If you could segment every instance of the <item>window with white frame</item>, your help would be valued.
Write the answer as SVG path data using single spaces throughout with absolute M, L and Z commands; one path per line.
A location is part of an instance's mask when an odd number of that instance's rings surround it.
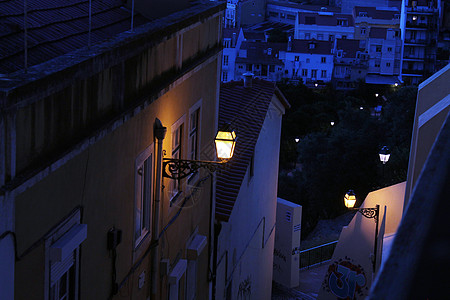
M 326 57 L 321 57 L 321 63 L 326 63 Z
M 223 82 L 227 82 L 228 80 L 228 72 L 224 71 L 223 73 L 222 71 L 222 80 Z
M 321 70 L 321 78 L 326 78 L 327 76 L 327 71 L 325 70 Z
M 54 299 L 60 300 L 79 299 L 79 278 L 80 248 L 82 243 L 87 237 L 87 224 L 80 224 L 81 214 L 78 209 L 70 216 L 60 224 L 45 238 L 45 251 L 46 263 L 45 267 L 46 273 L 44 295 L 45 299 L 55 300 Z
M 312 71 L 311 69 L 311 77 L 313 78 L 317 78 L 317 69 L 313 69 Z
M 302 76 L 305 77 L 308 75 L 308 69 L 302 69 Z
M 151 209 L 153 190 L 153 148 L 153 144 L 145 149 L 137 158 L 135 164 L 135 210 L 134 214 L 135 226 L 134 235 L 135 247 L 138 247 L 145 237 L 149 236 L 151 229 Z
M 172 142 L 172 146 L 171 157 L 175 159 L 181 159 L 182 157 L 184 144 L 183 146 L 184 125 L 185 121 L 185 115 L 172 125 L 171 130 Z M 169 201 L 171 206 L 178 198 L 181 193 L 181 180 L 171 179 L 169 191 L 171 200 Z
M 362 35 L 366 35 L 366 27 L 365 29 L 364 27 L 360 29 L 360 34 Z

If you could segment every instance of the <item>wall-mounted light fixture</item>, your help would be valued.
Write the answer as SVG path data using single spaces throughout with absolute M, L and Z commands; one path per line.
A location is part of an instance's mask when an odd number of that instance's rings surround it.
M 210 161 L 190 160 L 167 158 L 163 158 L 163 176 L 169 178 L 179 180 L 188 176 L 195 172 L 201 168 L 205 168 L 212 172 L 216 171 L 220 167 L 224 165 L 233 156 L 237 139 L 235 131 L 219 131 L 215 137 L 216 154 L 220 161 Z
M 344 203 L 346 207 L 353 210 L 357 210 L 359 212 L 365 217 L 370 219 L 373 218 L 376 224 L 375 233 L 374 250 L 372 259 L 373 267 L 373 271 L 375 274 L 376 264 L 377 253 L 378 231 L 379 210 L 379 206 L 378 204 L 373 208 L 353 208 L 356 203 L 356 196 L 353 190 L 350 190 L 345 194 L 344 199 Z

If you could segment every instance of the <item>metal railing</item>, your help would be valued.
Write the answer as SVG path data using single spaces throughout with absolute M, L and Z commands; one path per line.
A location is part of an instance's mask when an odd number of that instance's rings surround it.
M 334 241 L 329 243 L 321 245 L 308 249 L 300 251 L 299 258 L 299 266 L 300 270 L 304 269 L 308 269 L 313 266 L 315 266 L 328 261 L 331 259 L 337 243 L 339 241 Z

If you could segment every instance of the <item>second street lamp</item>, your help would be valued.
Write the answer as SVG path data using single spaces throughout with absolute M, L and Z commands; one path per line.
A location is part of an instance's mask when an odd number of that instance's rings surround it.
M 233 156 L 237 138 L 234 131 L 219 131 L 215 137 L 216 154 L 220 161 L 212 161 L 190 160 L 167 158 L 163 158 L 163 176 L 169 178 L 179 180 L 187 177 L 201 168 L 205 168 L 212 172 L 216 171 L 220 167 L 224 165 Z
M 374 249 L 372 261 L 373 265 L 373 272 L 375 275 L 378 243 L 378 235 L 379 207 L 381 207 L 377 204 L 374 208 L 354 208 L 354 206 L 356 202 L 356 198 L 355 194 L 353 190 L 349 190 L 344 197 L 344 203 L 346 207 L 353 210 L 357 210 L 359 212 L 365 217 L 370 219 L 372 218 L 374 219 L 376 228 L 375 227 L 375 232 Z

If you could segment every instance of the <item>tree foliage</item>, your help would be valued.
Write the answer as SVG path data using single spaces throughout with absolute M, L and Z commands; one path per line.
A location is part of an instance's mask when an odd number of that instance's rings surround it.
M 330 218 L 345 213 L 342 197 L 349 188 L 355 189 L 358 198 L 361 202 L 370 191 L 406 180 L 407 166 L 414 114 L 416 95 L 416 88 L 407 87 L 391 91 L 387 89 L 382 91 L 385 100 L 367 99 L 363 97 L 365 91 L 373 92 L 373 88 L 363 87 L 350 93 L 338 93 L 328 86 L 325 90 L 315 91 L 302 86 L 280 85 L 281 89 L 292 106 L 283 118 L 282 141 L 280 161 L 279 196 L 303 205 L 303 233 L 307 234 L 320 218 Z M 384 167 L 379 160 L 378 153 L 383 145 L 389 146 L 392 152 L 390 161 Z M 371 109 L 376 104 L 382 104 L 383 108 L 381 116 L 376 116 Z M 294 142 L 295 137 L 300 139 L 299 143 Z M 331 126 L 330 121 L 334 121 L 335 125 Z M 295 163 L 297 167 L 293 170 Z

